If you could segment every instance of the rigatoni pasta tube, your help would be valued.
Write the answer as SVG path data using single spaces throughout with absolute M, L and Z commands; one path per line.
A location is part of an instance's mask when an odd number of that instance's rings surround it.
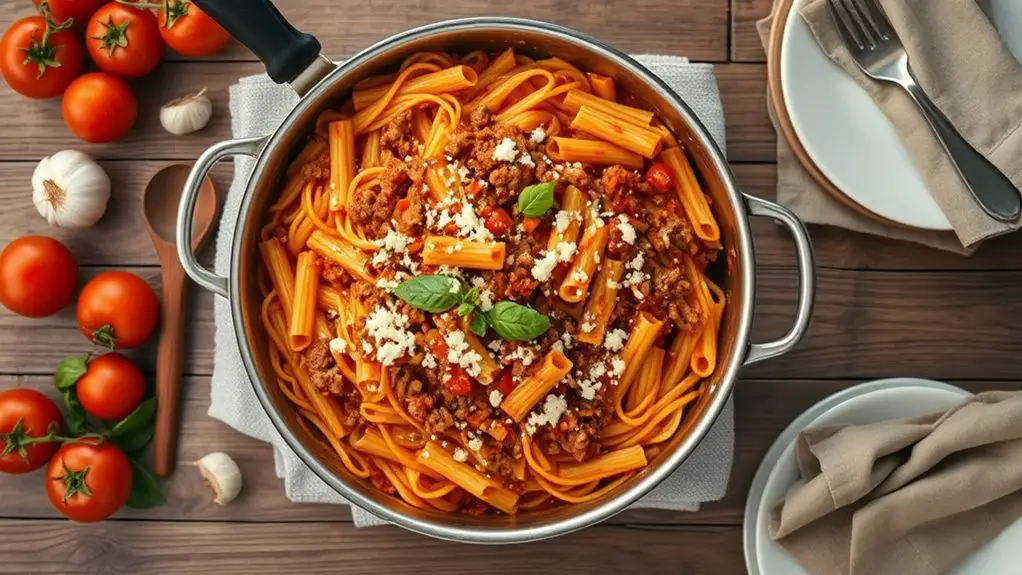
M 681 202 L 686 215 L 693 225 L 694 232 L 702 241 L 712 244 L 719 242 L 720 238 L 719 227 L 711 211 L 707 200 L 683 151 L 679 148 L 668 148 L 663 151 L 661 156 L 670 168 L 673 174 L 673 186 Z
M 479 374 L 474 378 L 480 383 L 484 385 L 490 385 L 501 368 L 500 364 L 493 358 L 489 351 L 483 343 L 470 329 L 470 323 L 469 316 L 465 316 L 459 319 L 459 326 L 464 335 L 464 339 L 470 349 L 480 356 L 478 363 L 480 370 Z
M 498 270 L 503 267 L 505 255 L 505 244 L 501 242 L 488 242 L 470 241 L 448 236 L 427 236 L 424 241 L 422 255 L 423 264 L 430 265 L 447 265 L 467 269 Z
M 575 335 L 575 339 L 591 345 L 600 345 L 603 341 L 607 329 L 608 323 L 616 304 L 616 299 L 619 288 L 619 283 L 624 271 L 624 263 L 617 260 L 605 259 L 593 283 L 592 294 L 586 305 L 583 325 L 591 328 L 587 331 L 581 330 Z
M 280 303 L 287 322 L 291 316 L 294 294 L 294 273 L 285 247 L 282 241 L 275 238 L 263 241 L 259 244 L 260 252 L 275 292 Z
M 610 77 L 594 73 L 587 74 L 594 95 L 610 102 L 615 102 L 616 98 L 616 89 L 614 80 Z
M 617 390 L 618 395 L 625 393 L 640 371 L 642 362 L 647 355 L 658 335 L 663 322 L 657 319 L 647 312 L 641 312 L 635 321 L 627 342 L 621 354 L 621 358 L 625 363 L 626 367 L 620 378 Z
M 626 411 L 632 412 L 645 400 L 652 402 L 656 397 L 661 379 L 665 353 L 662 348 L 652 347 L 647 356 L 642 358 L 640 371 L 635 384 L 629 389 L 624 402 Z
M 371 455 L 389 460 L 400 464 L 404 464 L 421 473 L 425 473 L 431 477 L 437 477 L 430 469 L 420 464 L 412 456 L 406 460 L 401 458 L 388 445 L 380 432 L 374 427 L 364 425 L 355 429 L 347 439 L 352 446 Z
M 477 73 L 470 67 L 466 65 L 459 65 L 414 77 L 407 80 L 398 90 L 395 96 L 417 93 L 428 94 L 441 94 L 456 91 L 475 86 L 479 79 Z M 352 96 L 355 110 L 361 110 L 371 105 L 387 94 L 391 86 L 389 84 L 355 91 Z
M 355 250 L 351 245 L 316 229 L 310 236 L 307 242 L 307 247 L 321 256 L 338 264 L 356 278 L 375 284 L 375 280 L 366 269 L 366 260 L 364 254 Z
M 544 357 L 536 371 L 515 388 L 500 404 L 500 408 L 514 420 L 519 423 L 533 407 L 570 372 L 573 364 L 564 354 L 558 351 L 550 351 Z
M 490 478 L 468 465 L 456 461 L 451 454 L 435 442 L 428 442 L 425 447 L 418 452 L 417 459 L 419 463 L 446 478 L 476 497 L 488 503 L 494 507 L 506 513 L 511 514 L 515 513 L 518 495 L 505 488 L 495 480 Z
M 580 90 L 571 90 L 566 96 L 563 103 L 563 107 L 573 113 L 577 113 L 583 105 L 617 118 L 641 126 L 649 126 L 654 117 L 652 112 L 617 103 L 599 96 L 586 93 Z
M 619 164 L 627 168 L 638 170 L 644 166 L 643 156 L 604 141 L 574 138 L 551 137 L 547 147 L 547 153 L 551 159 L 561 162 L 579 162 L 600 165 L 610 165 Z
M 355 174 L 355 141 L 353 123 L 349 118 L 337 121 L 331 122 L 328 129 L 330 156 L 330 196 L 329 207 L 330 211 L 336 211 L 346 205 L 348 188 Z
M 661 134 L 649 128 L 644 128 L 632 123 L 620 119 L 583 104 L 570 125 L 573 130 L 589 133 L 621 147 L 651 159 L 660 153 L 663 138 Z
M 298 255 L 296 273 L 294 285 L 294 297 L 293 308 L 289 324 L 289 345 L 293 351 L 301 351 L 311 344 L 316 321 L 316 305 L 321 275 L 321 261 L 318 255 L 313 252 L 303 251 Z
M 639 469 L 647 465 L 647 461 L 643 448 L 638 445 L 610 452 L 591 459 L 582 463 L 561 466 L 559 470 L 559 476 L 566 480 L 597 480 L 630 471 Z
M 586 216 L 586 229 L 578 248 L 578 252 L 572 265 L 557 291 L 562 300 L 573 303 L 583 301 L 595 274 L 596 268 L 603 256 L 609 237 L 608 228 L 591 209 Z
M 318 290 L 316 299 L 318 308 L 327 312 L 339 313 L 343 306 L 342 294 L 330 285 L 324 285 L 321 283 Z
M 583 208 L 586 200 L 584 195 L 575 185 L 569 185 L 565 190 L 562 197 L 560 210 L 565 216 L 559 214 L 554 218 L 555 223 L 551 231 L 547 247 L 548 251 L 555 251 L 560 243 L 575 243 L 581 228 Z M 563 220 L 566 220 L 567 224 L 562 227 Z

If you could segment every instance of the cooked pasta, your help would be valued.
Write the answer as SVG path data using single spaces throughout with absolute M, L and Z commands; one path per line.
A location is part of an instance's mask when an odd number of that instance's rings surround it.
M 626 482 L 664 451 L 717 368 L 717 339 L 728 296 L 709 276 L 722 244 L 719 228 L 690 159 L 660 119 L 635 104 L 610 76 L 584 71 L 559 58 L 534 59 L 508 49 L 495 53 L 479 50 L 463 55 L 428 51 L 410 55 L 395 72 L 359 81 L 350 100 L 321 115 L 308 142 L 282 176 L 279 199 L 269 208 L 260 236 L 261 320 L 277 385 L 310 432 L 320 435 L 351 475 L 415 508 L 438 512 L 514 514 L 599 499 Z

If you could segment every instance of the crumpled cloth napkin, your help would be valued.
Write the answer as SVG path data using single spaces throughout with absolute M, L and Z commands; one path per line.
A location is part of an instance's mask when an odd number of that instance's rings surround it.
M 260 405 L 244 369 L 233 329 L 229 303 L 218 296 L 215 300 L 215 350 L 209 415 L 250 436 L 273 445 L 276 475 L 283 480 L 288 498 L 295 502 L 348 504 L 343 498 L 315 475 L 294 453 L 275 429 Z M 633 507 L 696 511 L 700 503 L 719 500 L 724 496 L 733 460 L 734 442 L 733 399 L 729 401 L 717 422 L 688 460 L 672 475 Z M 233 138 L 269 135 L 299 100 L 288 87 L 275 84 L 264 75 L 243 78 L 229 89 Z M 636 56 L 645 65 L 671 85 L 690 105 L 723 150 L 724 144 L 724 119 L 712 65 L 691 63 L 683 57 L 655 56 Z M 220 274 L 228 275 L 231 249 L 242 196 L 254 162 L 249 157 L 235 157 L 235 176 L 223 208 L 216 245 L 215 270 Z M 356 506 L 351 507 L 356 526 L 381 524 L 381 520 Z
M 911 68 L 923 89 L 966 139 L 1003 172 L 1018 187 L 1022 186 L 1022 101 L 1022 65 L 1009 52 L 983 10 L 987 3 L 970 0 L 935 2 L 931 0 L 880 0 L 907 50 Z M 857 68 L 841 41 L 825 0 L 813 0 L 799 14 L 808 23 L 825 54 L 864 88 L 894 125 L 936 202 L 954 227 L 954 233 L 921 230 L 885 224 L 846 207 L 817 186 L 794 157 L 781 137 L 778 142 L 778 200 L 807 221 L 846 228 L 856 231 L 924 244 L 937 248 L 969 255 L 984 240 L 1019 229 L 1020 222 L 1007 224 L 991 219 L 976 205 L 915 104 L 900 87 L 871 80 Z M 766 46 L 773 14 L 756 24 L 762 40 Z
M 802 479 L 771 513 L 770 534 L 814 575 L 942 575 L 1019 518 L 1022 513 L 1022 393 L 994 391 L 977 395 L 946 411 L 910 419 L 857 426 L 832 426 L 806 429 L 796 440 L 796 458 Z

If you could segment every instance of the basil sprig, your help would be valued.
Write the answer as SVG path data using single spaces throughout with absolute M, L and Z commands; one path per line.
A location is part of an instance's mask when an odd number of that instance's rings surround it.
M 489 311 L 485 312 L 486 321 L 502 339 L 516 341 L 527 341 L 537 338 L 546 332 L 550 326 L 550 321 L 547 316 L 530 307 L 507 301 L 501 301 L 494 305 Z
M 416 309 L 432 313 L 442 313 L 459 304 L 462 300 L 463 287 L 457 278 L 441 275 L 423 275 L 414 277 L 399 284 L 393 291 L 395 295 Z
M 553 205 L 554 199 L 554 182 L 546 182 L 529 186 L 523 189 L 519 196 L 517 205 L 520 212 L 524 215 L 530 217 L 541 217 L 549 211 Z

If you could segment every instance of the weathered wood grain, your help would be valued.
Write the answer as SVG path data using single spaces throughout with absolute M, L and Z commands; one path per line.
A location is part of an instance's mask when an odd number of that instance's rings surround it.
M 727 2 L 718 0 L 679 0 L 671 3 L 654 0 L 611 0 L 599 3 L 581 4 L 567 0 L 542 0 L 520 3 L 510 3 L 497 0 L 434 2 L 415 0 L 370 0 L 362 2 L 338 2 L 330 0 L 278 0 L 276 4 L 285 17 L 298 29 L 317 37 L 326 55 L 336 58 L 352 55 L 387 36 L 418 26 L 443 20 L 473 16 L 512 16 L 542 20 L 566 26 L 597 37 L 622 50 L 649 53 L 674 53 L 701 60 L 723 61 L 727 59 Z M 8 1 L 0 13 L 0 29 L 6 29 L 14 20 L 32 13 L 27 0 Z M 201 58 L 206 61 L 255 61 L 254 55 L 237 42 L 233 43 L 221 53 Z M 168 61 L 188 60 L 169 50 L 164 57 Z
M 483 572 L 504 573 L 550 573 L 554 564 L 558 573 L 596 574 L 643 573 L 683 573 L 687 575 L 736 575 L 744 572 L 740 528 L 707 526 L 673 530 L 641 530 L 615 526 L 597 527 L 554 540 L 521 546 L 476 546 L 436 541 L 391 527 L 357 530 L 349 524 L 295 523 L 279 524 L 108 522 L 92 526 L 83 537 L 84 528 L 60 522 L 22 521 L 0 526 L 0 571 L 5 573 L 62 574 L 71 572 L 109 575 L 133 573 L 187 573 L 191 575 L 246 575 L 255 571 L 273 573 L 417 574 L 432 572 L 473 575 Z
M 80 149 L 100 159 L 193 160 L 211 144 L 231 137 L 227 89 L 241 77 L 263 72 L 261 63 L 226 64 L 194 62 L 165 64 L 149 77 L 135 82 L 139 111 L 137 124 L 125 138 L 115 143 L 94 145 L 79 141 L 69 132 L 62 120 L 59 100 L 41 101 L 27 100 L 6 89 L 0 90 L 0 123 L 8 134 L 31 134 L 31 138 L 11 137 L 0 139 L 0 161 L 23 160 L 37 161 L 41 157 L 66 148 Z M 775 136 L 765 112 L 765 69 L 762 65 L 720 64 L 716 68 L 726 115 L 730 156 L 733 161 L 773 161 Z M 214 105 L 214 114 L 208 126 L 200 132 L 182 137 L 172 136 L 164 131 L 158 120 L 158 108 L 170 99 L 205 88 Z
M 774 0 L 731 0 L 731 44 L 730 59 L 739 62 L 765 62 L 766 56 L 755 26 L 757 21 L 769 15 Z

